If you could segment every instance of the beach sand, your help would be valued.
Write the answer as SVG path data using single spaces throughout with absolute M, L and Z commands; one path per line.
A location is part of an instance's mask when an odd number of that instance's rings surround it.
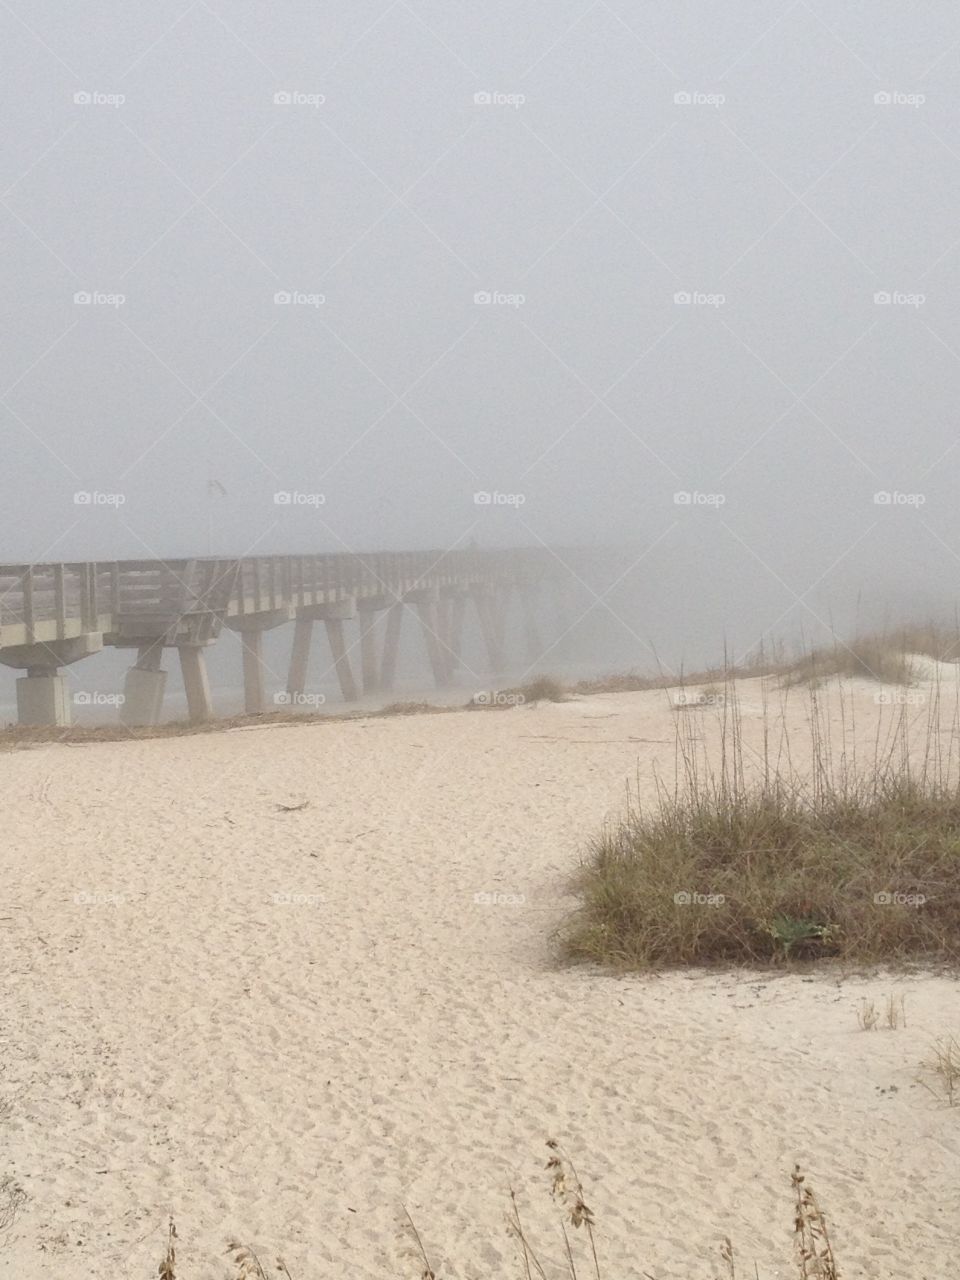
M 953 1280 L 960 1218 L 960 1109 L 946 1109 L 914 1080 L 935 1036 L 960 1030 L 960 986 L 951 976 L 740 973 L 620 977 L 557 963 L 553 931 L 575 904 L 568 885 L 583 843 L 622 808 L 630 785 L 650 793 L 654 765 L 672 777 L 676 715 L 665 692 L 595 696 L 538 707 L 290 726 L 80 746 L 45 745 L 3 756 L 7 800 L 0 912 L 0 1172 L 20 1182 L 28 1198 L 0 1253 L 0 1276 L 119 1280 L 156 1275 L 171 1212 L 180 1232 L 177 1278 L 222 1276 L 227 1237 L 254 1244 L 269 1269 L 281 1251 L 295 1278 L 418 1276 L 401 1207 L 409 1209 L 439 1275 L 469 1279 L 523 1274 L 505 1223 L 511 1185 L 547 1258 L 562 1260 L 557 1208 L 549 1201 L 545 1139 L 559 1138 L 576 1161 L 596 1215 L 604 1274 L 690 1280 L 720 1275 L 719 1241 L 732 1236 L 744 1276 L 793 1277 L 791 1169 L 799 1160 L 825 1205 L 845 1279 Z M 906 993 L 907 1028 L 863 1033 L 855 1021 L 859 998 Z M 851 685 L 865 742 L 877 712 L 873 686 Z M 759 685 L 743 683 L 744 714 L 758 732 Z M 806 743 L 804 700 L 796 699 L 796 740 Z

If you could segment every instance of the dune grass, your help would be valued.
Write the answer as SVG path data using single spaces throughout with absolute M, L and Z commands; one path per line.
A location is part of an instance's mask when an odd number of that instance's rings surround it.
M 587 849 L 577 881 L 582 904 L 562 934 L 567 957 L 638 969 L 709 964 L 777 964 L 828 958 L 850 964 L 917 961 L 960 962 L 960 723 L 957 705 L 944 711 L 938 691 L 928 700 L 917 746 L 917 724 L 902 706 L 875 732 L 870 759 L 857 758 L 854 702 L 843 690 L 821 697 L 815 686 L 780 698 L 805 697 L 810 749 L 803 769 L 794 764 L 800 753 L 766 703 L 757 742 L 748 741 L 733 679 L 728 679 L 722 704 L 678 719 L 674 779 L 669 787 L 660 779 L 653 805 L 632 801 L 621 819 L 605 828 Z
M 909 659 L 910 654 L 924 655 L 942 662 L 960 662 L 960 622 L 949 626 L 934 622 L 901 625 L 880 631 L 858 633 L 846 641 L 837 636 L 831 644 L 805 647 L 798 653 L 790 654 L 783 642 L 760 645 L 742 660 L 735 662 L 726 656 L 720 665 L 699 669 L 668 669 L 659 664 L 655 674 L 633 671 L 581 680 L 572 688 L 580 694 L 632 692 L 710 684 L 737 679 L 765 678 L 774 679 L 786 687 L 803 684 L 819 684 L 832 677 L 869 679 L 882 683 L 910 685 L 915 678 Z
M 549 676 L 539 676 L 521 685 L 493 689 L 476 693 L 465 706 L 465 710 L 510 710 L 520 706 L 532 706 L 544 701 L 555 702 L 564 702 L 569 700 L 570 690 L 559 680 Z
M 902 636 L 881 636 L 857 636 L 846 643 L 835 643 L 832 647 L 815 648 L 786 666 L 779 673 L 784 684 L 819 683 L 831 677 L 861 678 L 889 684 L 907 685 L 913 682 L 914 676 L 907 653 L 921 650 L 907 650 Z
M 555 678 L 547 676 L 539 676 L 509 691 L 520 696 L 525 703 L 533 703 L 542 701 L 561 702 L 568 700 L 569 692 L 567 688 L 562 682 Z
M 894 629 L 890 634 L 891 643 L 902 652 L 921 654 L 943 662 L 960 662 L 960 618 L 955 618 L 950 625 L 929 621 L 925 623 L 905 624 Z
M 517 1194 L 511 1188 L 506 1230 L 517 1246 L 516 1275 L 524 1280 L 580 1280 L 587 1277 L 603 1280 L 606 1273 L 601 1260 L 602 1245 L 596 1217 L 586 1200 L 586 1191 L 572 1159 L 555 1139 L 547 1142 L 550 1154 L 546 1163 L 552 1201 L 560 1213 L 557 1232 L 560 1261 L 547 1260 L 534 1241 L 529 1227 L 521 1216 Z M 836 1280 L 840 1278 L 824 1211 L 799 1165 L 795 1165 L 791 1177 L 793 1201 L 794 1275 L 800 1280 Z M 229 1280 L 268 1280 L 268 1275 L 278 1275 L 284 1280 L 296 1280 L 281 1255 L 268 1262 L 249 1245 L 231 1239 L 225 1250 L 231 1265 Z M 404 1207 L 404 1251 L 420 1280 L 443 1280 L 443 1272 L 435 1265 L 414 1219 Z M 169 1220 L 165 1252 L 157 1271 L 162 1280 L 184 1280 L 177 1268 L 177 1231 L 173 1218 Z M 717 1250 L 726 1280 L 747 1274 L 738 1269 L 738 1259 L 731 1237 L 722 1236 Z M 750 1274 L 760 1278 L 759 1268 L 755 1264 Z M 649 1271 L 640 1270 L 639 1275 L 654 1280 Z
M 571 687 L 574 693 L 586 695 L 608 693 L 643 692 L 674 688 L 688 688 L 699 685 L 717 685 L 733 679 L 748 679 L 773 675 L 790 665 L 783 656 L 783 650 L 778 648 L 774 653 L 759 650 L 751 659 L 741 664 L 725 663 L 711 667 L 689 671 L 682 667 L 678 670 L 659 669 L 656 675 L 634 671 L 612 674 L 581 680 Z

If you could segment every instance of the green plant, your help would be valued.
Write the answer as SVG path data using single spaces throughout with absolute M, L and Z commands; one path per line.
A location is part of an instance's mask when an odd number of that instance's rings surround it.
M 774 940 L 783 950 L 784 957 L 788 959 L 795 948 L 822 949 L 830 940 L 836 928 L 829 924 L 807 919 L 799 919 L 778 914 L 767 927 Z

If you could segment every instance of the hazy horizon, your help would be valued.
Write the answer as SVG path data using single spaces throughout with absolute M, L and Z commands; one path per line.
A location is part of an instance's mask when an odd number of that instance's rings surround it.
M 41 0 L 0 10 L 6 53 L 0 219 L 6 275 L 0 397 L 10 466 L 3 485 L 6 562 L 485 545 L 620 546 L 616 567 L 591 582 L 584 644 L 623 663 L 649 638 L 669 659 L 749 648 L 760 636 L 849 629 L 856 619 L 953 611 L 960 528 L 955 489 L 960 359 L 957 106 L 960 12 L 945 4 L 732 3 L 721 10 L 687 2 L 512 4 L 371 3 L 307 5 L 106 3 L 93 14 Z M 508 499 L 478 505 L 478 491 Z

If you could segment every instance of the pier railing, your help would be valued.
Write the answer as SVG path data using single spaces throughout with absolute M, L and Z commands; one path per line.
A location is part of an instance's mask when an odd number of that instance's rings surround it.
M 237 616 L 332 603 L 345 599 L 398 598 L 418 588 L 436 588 L 525 585 L 542 577 L 550 569 L 548 552 L 536 549 L 492 550 L 459 550 L 354 554 L 278 555 L 247 557 L 0 565 L 0 648 L 47 643 L 91 633 L 102 633 L 105 643 L 124 643 L 141 634 L 159 634 L 173 627 L 207 618 L 209 625 Z

